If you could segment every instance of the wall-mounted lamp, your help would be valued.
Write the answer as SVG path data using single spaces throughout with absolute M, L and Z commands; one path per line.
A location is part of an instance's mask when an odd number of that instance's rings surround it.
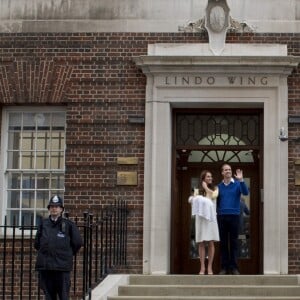
M 286 141 L 288 140 L 288 136 L 286 131 L 284 127 L 281 127 L 279 133 L 279 139 L 282 141 Z

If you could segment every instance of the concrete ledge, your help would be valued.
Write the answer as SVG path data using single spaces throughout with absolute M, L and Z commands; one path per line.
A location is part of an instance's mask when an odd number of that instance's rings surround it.
M 157 56 L 197 56 L 214 56 L 207 43 L 196 43 L 192 44 L 182 43 L 159 43 L 155 44 L 148 44 L 148 55 Z M 223 56 L 268 56 L 266 57 L 275 56 L 287 56 L 287 45 L 275 44 L 243 44 L 240 43 L 236 44 L 226 44 L 224 49 L 220 55 Z
M 108 296 L 117 296 L 118 294 L 118 289 L 119 285 L 128 285 L 129 281 L 129 275 L 123 274 L 116 274 L 114 275 L 108 275 L 92 292 L 92 299 L 95 300 L 106 300 Z
M 109 1 L 105 0 L 28 0 L 24 1 L 16 0 L 0 0 L 0 32 L 178 32 L 178 26 L 185 26 L 191 21 L 195 22 L 203 18 L 208 1 L 180 0 L 113 0 Z M 231 16 L 240 22 L 245 22 L 257 32 L 300 32 L 300 0 L 294 0 L 285 1 L 279 0 L 247 0 L 241 1 L 227 0 Z
M 69 33 L 80 32 L 145 32 L 174 33 L 179 32 L 179 27 L 187 25 L 188 20 L 166 20 L 142 19 L 98 20 L 83 20 L 75 19 L 63 20 L 59 19 L 55 20 L 34 20 L 12 19 L 0 20 L 0 33 L 19 33 L 34 32 L 65 32 Z M 249 20 L 248 22 L 254 29 L 254 33 L 296 33 L 300 32 L 300 21 L 253 21 Z

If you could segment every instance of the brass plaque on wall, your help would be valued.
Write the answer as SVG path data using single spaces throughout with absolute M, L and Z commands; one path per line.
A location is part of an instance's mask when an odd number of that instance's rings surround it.
M 137 165 L 138 163 L 138 158 L 136 157 L 118 157 L 117 160 L 117 164 L 130 165 Z
M 137 171 L 120 171 L 118 172 L 117 173 L 117 185 L 137 185 Z

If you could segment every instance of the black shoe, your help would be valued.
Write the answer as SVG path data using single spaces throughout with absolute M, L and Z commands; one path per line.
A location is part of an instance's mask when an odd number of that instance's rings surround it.
M 231 272 L 232 275 L 240 275 L 240 273 L 237 269 L 233 269 Z
M 227 274 L 227 270 L 223 269 L 221 269 L 221 272 L 220 270 L 219 275 L 226 275 Z

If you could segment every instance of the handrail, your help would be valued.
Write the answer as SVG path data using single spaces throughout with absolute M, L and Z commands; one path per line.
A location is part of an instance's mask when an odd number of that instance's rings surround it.
M 126 265 L 127 247 L 127 219 L 128 211 L 125 201 L 119 200 L 110 205 L 99 210 L 97 215 L 90 211 L 84 212 L 82 219 L 76 216 L 74 219 L 70 218 L 69 214 L 65 212 L 65 217 L 73 220 L 79 229 L 83 239 L 83 247 L 74 258 L 72 279 L 71 296 L 84 298 L 91 297 L 91 290 L 106 277 L 110 273 L 120 266 Z M 30 225 L 25 224 L 23 219 L 21 226 L 14 220 L 12 224 L 7 224 L 7 218 L 5 217 L 4 225 L 0 225 L 0 279 L 3 283 L 0 286 L 0 298 L 2 294 L 2 299 L 41 299 L 41 292 L 39 288 L 38 275 L 35 271 L 35 262 L 36 252 L 34 248 L 34 238 L 37 227 L 33 225 L 33 218 Z

